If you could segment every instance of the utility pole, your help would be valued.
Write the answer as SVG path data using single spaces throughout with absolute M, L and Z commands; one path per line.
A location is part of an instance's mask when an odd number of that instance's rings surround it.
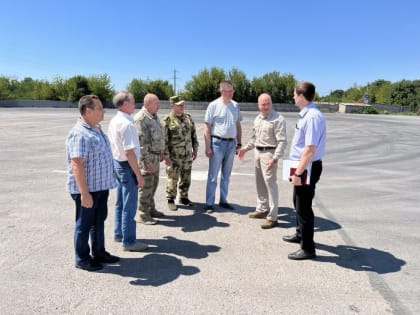
M 177 76 L 176 75 L 177 70 L 175 68 L 173 71 L 173 83 L 175 96 L 177 94 L 176 83 Z

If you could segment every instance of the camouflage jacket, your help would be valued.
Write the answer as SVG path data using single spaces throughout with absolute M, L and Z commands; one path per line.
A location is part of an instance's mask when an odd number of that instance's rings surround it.
M 195 124 L 190 114 L 186 113 L 179 117 L 177 117 L 171 112 L 163 117 L 161 121 L 165 142 L 164 156 L 173 159 L 177 158 L 178 155 L 185 155 L 186 159 L 191 159 L 191 155 L 192 151 L 197 151 L 199 144 L 197 138 Z
M 140 161 L 144 161 L 152 164 L 154 160 L 153 155 L 158 155 L 163 152 L 165 143 L 164 142 L 163 134 L 159 120 L 157 114 L 151 114 L 143 107 L 134 117 L 134 124 L 137 130 L 139 137 L 141 156 Z

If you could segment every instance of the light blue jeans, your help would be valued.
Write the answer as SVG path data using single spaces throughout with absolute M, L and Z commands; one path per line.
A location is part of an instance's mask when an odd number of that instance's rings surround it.
M 220 193 L 220 197 L 219 202 L 223 203 L 227 202 L 228 189 L 231 172 L 236 151 L 236 147 L 237 141 L 235 140 L 228 141 L 214 138 L 211 138 L 213 155 L 209 160 L 209 165 L 207 182 L 206 193 L 206 206 L 213 206 L 215 199 L 215 195 L 217 184 L 217 180 L 218 174 L 221 168 Z
M 114 167 L 118 182 L 117 193 L 117 198 L 115 208 L 114 234 L 114 238 L 122 238 L 122 242 L 124 247 L 133 245 L 136 241 L 136 222 L 133 220 L 136 213 L 138 196 L 138 190 L 135 175 L 128 163 L 129 162 L 119 162 L 114 159 Z

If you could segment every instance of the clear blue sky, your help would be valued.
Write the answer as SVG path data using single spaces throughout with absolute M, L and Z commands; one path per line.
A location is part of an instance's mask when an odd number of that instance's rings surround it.
M 177 70 L 177 88 L 182 88 L 185 83 L 201 70 L 215 66 L 228 70 L 235 67 L 245 72 L 249 79 L 274 71 L 293 74 L 297 80 L 309 80 L 314 82 L 320 95 L 324 95 L 335 89 L 349 89 L 353 84 L 364 85 L 380 78 L 394 82 L 404 79 L 420 79 L 420 0 L 414 0 L 299 0 L 243 1 L 157 0 L 38 0 L 0 0 L 0 75 L 10 76 L 20 80 L 25 77 L 52 80 L 57 76 L 68 78 L 75 75 L 109 74 L 116 90 L 124 89 L 133 78 L 167 80 L 172 83 L 173 69 Z

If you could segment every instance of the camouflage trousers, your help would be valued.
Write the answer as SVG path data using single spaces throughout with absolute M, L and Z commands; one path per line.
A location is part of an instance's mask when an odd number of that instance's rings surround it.
M 175 199 L 177 195 L 177 185 L 179 190 L 179 198 L 188 198 L 188 193 L 191 182 L 191 178 L 192 160 L 190 159 L 172 159 L 172 165 L 166 167 L 167 178 L 166 193 L 166 199 Z
M 158 154 L 153 159 L 153 164 L 157 172 L 151 173 L 146 172 L 146 165 L 140 165 L 141 172 L 144 179 L 144 187 L 141 189 L 139 189 L 137 211 L 143 214 L 149 214 L 155 207 L 155 202 L 154 198 L 159 182 L 159 169 L 160 163 Z

